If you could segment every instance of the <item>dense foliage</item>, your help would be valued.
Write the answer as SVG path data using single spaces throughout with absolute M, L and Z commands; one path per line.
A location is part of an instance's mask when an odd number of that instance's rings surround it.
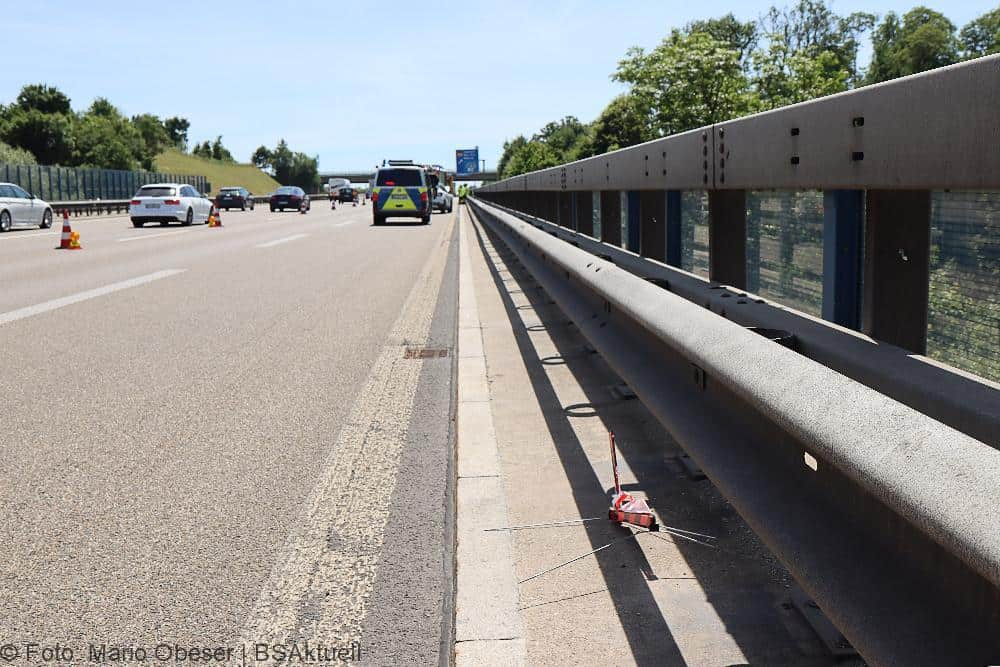
M 251 158 L 252 163 L 261 169 L 269 173 L 281 184 L 298 186 L 310 193 L 319 192 L 320 182 L 318 170 L 318 157 L 312 157 L 300 152 L 293 152 L 288 146 L 285 140 L 281 139 L 273 151 L 264 146 L 257 147 Z
M 742 22 L 731 13 L 719 18 L 692 22 L 682 29 L 675 29 L 653 49 L 632 48 L 625 54 L 611 78 L 628 86 L 627 92 L 613 99 L 592 123 L 583 123 L 571 115 L 549 124 L 530 137 L 518 136 L 507 142 L 497 168 L 503 178 L 598 154 L 717 122 L 923 71 L 1000 51 L 1000 8 L 984 14 L 959 30 L 942 14 L 924 7 L 916 7 L 900 17 L 891 11 L 880 19 L 862 11 L 840 16 L 821 0 L 800 0 L 791 7 L 771 9 L 755 21 Z M 873 57 L 865 69 L 857 64 L 860 42 L 870 37 Z
M 152 169 L 155 157 L 167 147 L 176 146 L 183 149 L 186 144 L 189 121 L 176 117 L 163 120 L 152 114 L 143 114 L 127 118 L 107 99 L 97 98 L 87 110 L 76 112 L 72 109 L 69 97 L 54 87 L 41 84 L 25 85 L 14 102 L 6 106 L 0 105 L 0 141 L 7 147 L 0 150 L 0 162 L 22 164 L 42 163 L 47 165 L 80 166 L 127 170 Z

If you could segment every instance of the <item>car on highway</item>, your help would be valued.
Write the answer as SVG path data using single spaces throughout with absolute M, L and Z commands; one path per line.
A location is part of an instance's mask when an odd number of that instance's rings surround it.
M 389 166 L 379 168 L 375 177 L 375 185 L 372 192 L 373 212 L 373 225 L 380 225 L 390 217 L 417 217 L 426 225 L 430 222 L 431 216 L 430 185 L 426 171 L 423 167 L 409 163 L 389 161 Z
M 207 222 L 214 206 L 213 201 L 190 185 L 178 183 L 145 184 L 136 193 L 130 201 L 129 214 L 134 227 L 141 227 L 147 223 L 157 222 L 164 226 L 175 221 L 187 226 L 197 222 Z
M 13 183 L 0 183 L 0 232 L 5 232 L 17 227 L 33 227 L 48 228 L 52 226 L 53 213 L 50 205 Z
M 298 211 L 304 207 L 307 212 L 311 207 L 310 200 L 302 188 L 295 186 L 281 186 L 271 196 L 269 200 L 269 205 L 272 212 L 276 210 L 282 211 L 289 209 Z
M 433 208 L 438 211 L 450 213 L 453 209 L 453 195 L 446 190 L 443 186 L 439 185 L 436 190 L 436 193 L 433 199 Z
M 355 194 L 353 188 L 349 187 L 343 187 L 338 190 L 337 195 L 337 201 L 342 203 L 347 202 L 353 202 L 355 199 Z
M 252 195 L 248 190 L 242 187 L 234 186 L 228 186 L 220 189 L 216 197 L 216 207 L 227 211 L 231 208 L 238 208 L 245 211 L 248 207 L 251 211 L 254 209 L 254 203 Z

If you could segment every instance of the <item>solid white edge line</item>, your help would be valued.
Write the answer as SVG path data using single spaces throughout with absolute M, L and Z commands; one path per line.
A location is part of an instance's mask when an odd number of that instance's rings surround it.
M 308 236 L 308 234 L 298 234 L 255 245 L 256 248 L 267 248 L 275 246 L 300 239 Z
M 0 325 L 12 322 L 61 308 L 70 305 L 126 289 L 138 286 L 182 273 L 188 269 L 170 269 L 160 271 L 67 296 L 0 314 Z

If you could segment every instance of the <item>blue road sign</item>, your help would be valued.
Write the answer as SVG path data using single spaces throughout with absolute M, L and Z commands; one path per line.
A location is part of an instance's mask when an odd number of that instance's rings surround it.
M 474 174 L 479 172 L 479 168 L 478 147 L 473 149 L 460 149 L 456 150 L 456 173 L 460 175 L 467 174 Z

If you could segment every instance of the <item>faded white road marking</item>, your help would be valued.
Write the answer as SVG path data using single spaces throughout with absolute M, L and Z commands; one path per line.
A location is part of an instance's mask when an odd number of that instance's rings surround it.
M 404 359 L 404 348 L 426 344 L 444 273 L 451 227 L 450 223 L 440 231 L 442 237 L 416 280 L 400 314 L 324 465 L 315 474 L 317 481 L 281 553 L 243 631 L 244 642 L 279 641 L 301 638 L 342 646 L 358 640 L 379 564 L 388 516 L 423 361 L 419 359 Z
M 308 236 L 308 234 L 297 234 L 267 242 L 255 245 L 256 248 L 268 248 L 300 239 Z
M 3 239 L 8 240 L 27 239 L 39 237 L 57 235 L 61 233 L 61 231 L 49 231 L 47 232 L 40 232 L 28 234 L 14 234 L 10 235 L 4 234 Z
M 132 241 L 143 240 L 160 237 L 191 232 L 196 230 L 190 229 L 184 229 L 182 230 L 177 230 L 152 234 L 146 234 L 139 236 L 128 237 L 117 239 L 118 242 L 128 242 Z
M 160 271 L 60 298 L 0 314 L 0 325 L 8 323 L 54 310 L 70 305 L 148 283 L 182 273 L 187 269 L 172 269 Z

